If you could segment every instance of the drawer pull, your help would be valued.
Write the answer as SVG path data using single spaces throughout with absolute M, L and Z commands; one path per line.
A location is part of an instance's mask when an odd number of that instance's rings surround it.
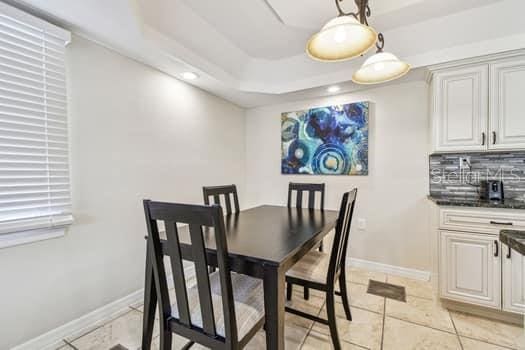
M 499 253 L 499 242 L 496 240 L 494 240 L 495 249 L 494 256 L 494 257 L 498 257 Z
M 507 259 L 511 259 L 511 252 L 512 250 L 510 246 L 508 248 L 508 252 L 506 256 Z
M 514 224 L 511 222 L 504 222 L 490 221 L 490 224 L 497 225 L 502 225 L 511 226 Z

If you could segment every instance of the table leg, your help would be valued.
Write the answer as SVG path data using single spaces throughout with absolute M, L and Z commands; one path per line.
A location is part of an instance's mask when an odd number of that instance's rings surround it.
M 142 350 L 149 350 L 151 346 L 152 339 L 154 326 L 157 298 L 154 279 L 153 274 L 153 267 L 149 258 L 149 241 L 146 253 L 145 284 L 144 293 L 143 316 L 143 321 Z
M 284 350 L 284 340 L 285 336 L 284 331 L 285 307 L 285 275 L 278 267 L 272 266 L 264 266 L 264 291 L 265 313 L 265 325 L 267 350 Z

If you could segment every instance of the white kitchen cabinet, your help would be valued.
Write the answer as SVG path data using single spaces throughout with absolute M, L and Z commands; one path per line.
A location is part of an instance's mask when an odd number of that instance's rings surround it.
M 440 231 L 440 293 L 442 297 L 458 301 L 470 303 L 493 308 L 501 308 L 501 275 L 500 244 L 495 235 L 473 234 L 448 231 Z
M 434 152 L 460 151 L 481 151 L 486 149 L 488 140 L 487 136 L 488 112 L 488 86 L 489 82 L 488 73 L 488 65 L 484 64 L 465 68 L 457 68 L 435 72 L 433 78 L 433 99 L 432 103 Z
M 488 148 L 496 150 L 501 149 L 506 149 L 525 148 L 525 118 L 524 114 L 525 108 L 525 99 L 522 94 L 525 88 L 525 57 L 517 57 L 490 64 L 490 89 L 489 98 L 490 104 L 489 123 L 490 139 L 488 143 Z
M 503 284 L 502 282 L 503 290 L 503 310 L 518 313 L 525 314 L 525 257 L 514 250 L 511 250 L 508 246 L 503 245 L 504 249 L 503 264 Z

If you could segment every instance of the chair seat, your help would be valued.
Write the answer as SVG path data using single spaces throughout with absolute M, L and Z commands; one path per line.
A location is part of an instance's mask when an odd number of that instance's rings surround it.
M 235 312 L 239 339 L 242 339 L 264 316 L 264 299 L 263 284 L 262 280 L 253 278 L 248 276 L 231 272 L 232 287 L 235 304 Z M 217 334 L 224 337 L 225 331 L 222 302 L 220 279 L 219 272 L 217 271 L 209 275 L 215 322 Z M 202 317 L 200 307 L 197 284 L 188 288 L 188 302 L 190 309 L 190 315 L 192 324 L 202 328 Z M 172 317 L 179 319 L 179 314 L 176 302 L 172 306 Z
M 310 281 L 322 284 L 326 283 L 330 257 L 330 255 L 325 253 L 313 250 L 309 252 L 290 269 L 287 272 L 285 276 L 300 279 Z

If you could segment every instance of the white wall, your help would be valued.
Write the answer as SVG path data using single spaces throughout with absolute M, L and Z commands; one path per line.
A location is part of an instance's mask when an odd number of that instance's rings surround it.
M 202 203 L 201 185 L 239 184 L 242 203 L 244 190 L 244 138 L 245 126 L 243 110 L 223 100 L 114 53 L 84 39 L 75 37 L 69 49 L 69 81 L 73 207 L 76 220 L 65 237 L 17 247 L 0 250 L 0 349 L 7 349 L 52 329 L 143 287 L 144 241 L 145 227 L 141 199 L 146 198 L 173 201 Z
M 249 205 L 264 203 L 285 204 L 288 182 L 325 182 L 327 186 L 326 207 L 332 209 L 338 208 L 342 193 L 354 187 L 359 189 L 353 228 L 350 241 L 350 257 L 426 271 L 432 270 L 430 255 L 429 204 L 426 198 L 428 190 L 428 86 L 423 82 L 408 83 L 371 89 L 358 93 L 247 110 L 246 133 L 246 176 Z M 280 175 L 280 117 L 282 112 L 306 109 L 310 107 L 352 102 L 355 101 L 371 101 L 369 153 L 369 175 L 361 177 L 355 176 L 334 176 Z M 357 230 L 357 218 L 366 218 L 368 228 L 364 231 Z

